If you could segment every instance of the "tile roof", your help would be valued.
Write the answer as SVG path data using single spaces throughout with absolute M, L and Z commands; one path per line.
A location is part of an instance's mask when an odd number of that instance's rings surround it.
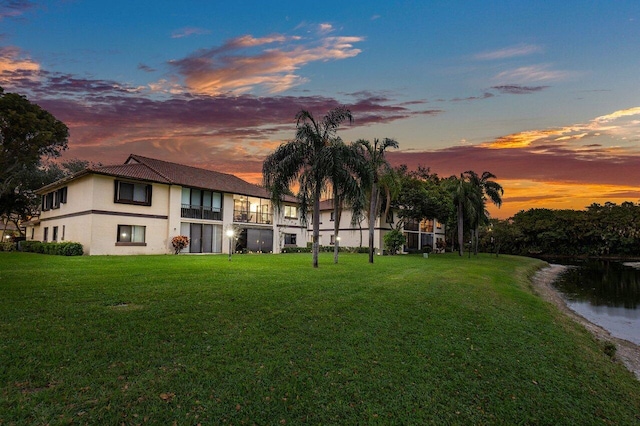
M 233 175 L 150 158 L 131 154 L 124 165 L 131 167 L 131 172 L 135 174 L 140 174 L 139 178 L 146 179 L 142 176 L 147 176 L 157 175 L 154 181 L 211 190 L 215 190 L 229 193 L 266 198 L 270 198 L 268 192 L 263 188 L 257 185 L 249 183 Z M 149 172 L 142 172 L 140 166 L 148 168 Z
M 91 173 L 168 184 L 172 184 L 208 190 L 212 190 L 241 195 L 265 198 L 269 198 L 268 192 L 262 187 L 245 181 L 233 175 L 160 160 L 137 155 L 131 154 L 124 164 L 94 167 L 85 170 L 41 188 L 37 192 L 42 194 L 69 181 Z M 296 198 L 286 197 L 286 201 L 295 202 Z

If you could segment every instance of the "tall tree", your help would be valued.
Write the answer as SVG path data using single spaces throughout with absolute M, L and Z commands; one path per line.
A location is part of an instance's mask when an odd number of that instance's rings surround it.
M 495 175 L 487 171 L 483 172 L 480 176 L 474 171 L 467 171 L 464 173 L 472 187 L 480 194 L 475 199 L 476 205 L 474 209 L 476 215 L 471 218 L 472 222 L 472 228 L 474 244 L 474 254 L 477 254 L 478 248 L 478 230 L 480 225 L 488 223 L 489 216 L 486 210 L 486 202 L 490 201 L 499 208 L 502 203 L 502 197 L 504 191 L 501 185 L 490 179 L 496 179 Z
M 37 209 L 37 198 L 33 191 L 47 183 L 57 175 L 46 168 L 41 167 L 42 160 L 56 158 L 67 148 L 68 134 L 67 126 L 45 110 L 18 94 L 6 93 L 0 86 L 0 213 L 5 223 L 11 221 L 17 224 L 34 214 Z
M 334 229 L 334 263 L 338 263 L 340 238 L 339 231 L 342 210 L 345 206 L 349 206 L 351 210 L 351 225 L 356 226 L 361 220 L 365 202 L 365 195 L 364 188 L 369 184 L 368 180 L 369 176 L 366 162 L 358 150 L 356 144 L 346 145 L 340 138 L 336 138 L 328 147 L 326 161 L 327 163 L 333 203 Z
M 352 122 L 353 118 L 350 111 L 346 107 L 342 106 L 329 111 L 320 121 L 316 120 L 310 111 L 302 110 L 296 114 L 296 135 L 294 140 L 280 145 L 275 151 L 266 158 L 263 164 L 263 179 L 264 185 L 270 193 L 272 201 L 278 210 L 281 205 L 283 196 L 292 193 L 291 187 L 298 183 L 297 197 L 300 204 L 300 219 L 306 225 L 309 210 L 312 209 L 312 220 L 313 232 L 312 237 L 313 267 L 318 268 L 320 199 L 329 179 L 329 165 L 326 159 L 331 157 L 328 152 L 330 144 L 336 139 L 337 129 L 345 121 Z
M 453 176 L 448 179 L 447 186 L 451 194 L 456 210 L 458 249 L 459 255 L 462 256 L 464 249 L 464 225 L 466 219 L 469 223 L 468 219 L 476 215 L 476 211 L 480 203 L 481 195 L 470 183 L 463 173 L 459 177 Z
M 366 158 L 368 166 L 370 183 L 369 200 L 369 263 L 374 263 L 374 230 L 375 222 L 379 214 L 380 206 L 380 192 L 381 194 L 380 183 L 381 179 L 384 174 L 391 169 L 389 164 L 385 157 L 386 150 L 390 148 L 398 148 L 398 142 L 392 139 L 386 138 L 381 141 L 376 138 L 373 144 L 366 140 L 359 140 L 356 142 L 362 155 Z
M 18 94 L 6 93 L 0 86 L 0 195 L 15 191 L 16 187 L 20 186 L 19 177 L 29 170 L 38 167 L 42 158 L 57 158 L 67 148 L 68 138 L 68 127 L 47 111 Z
M 400 181 L 400 190 L 396 198 L 393 200 L 392 205 L 398 212 L 399 221 L 397 227 L 401 227 L 405 222 L 410 220 L 419 222 L 424 219 L 437 219 L 441 222 L 446 222 L 452 209 L 451 202 L 451 197 L 444 187 L 440 184 L 440 180 L 436 174 L 431 174 L 428 168 L 419 167 L 417 171 L 408 171 L 406 165 L 401 165 L 395 169 Z

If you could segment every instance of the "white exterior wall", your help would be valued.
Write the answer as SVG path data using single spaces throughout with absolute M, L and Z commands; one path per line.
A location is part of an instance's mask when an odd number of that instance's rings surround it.
M 285 217 L 283 209 L 279 210 L 281 211 L 274 212 L 274 253 L 281 253 L 282 249 L 286 247 L 285 242 L 285 234 L 292 234 L 296 235 L 296 247 L 305 247 L 308 241 L 310 241 L 310 234 L 305 226 L 302 225 L 299 218 L 293 218 Z
M 183 233 L 183 227 L 191 223 L 200 223 L 217 225 L 222 228 L 222 253 L 229 254 L 229 242 L 225 232 L 231 226 L 236 228 L 243 227 L 269 229 L 273 231 L 273 247 L 269 250 L 279 254 L 283 245 L 281 237 L 286 233 L 297 235 L 297 246 L 305 246 L 308 238 L 306 228 L 302 227 L 298 219 L 284 218 L 283 214 L 274 214 L 274 219 L 272 224 L 234 223 L 234 194 L 223 192 L 222 205 L 222 220 L 189 219 L 181 217 L 182 195 L 182 186 L 152 183 L 152 201 L 151 206 L 118 203 L 114 202 L 115 180 L 136 182 L 134 180 L 94 174 L 90 174 L 62 184 L 58 187 L 67 187 L 67 201 L 58 208 L 41 212 L 39 225 L 32 226 L 27 229 L 27 238 L 31 240 L 31 229 L 34 229 L 33 240 L 44 241 L 44 229 L 48 228 L 48 242 L 52 241 L 54 225 L 58 227 L 58 242 L 67 241 L 82 243 L 86 255 L 120 255 L 165 254 L 173 253 L 172 238 Z M 145 226 L 145 243 L 117 243 L 118 225 Z

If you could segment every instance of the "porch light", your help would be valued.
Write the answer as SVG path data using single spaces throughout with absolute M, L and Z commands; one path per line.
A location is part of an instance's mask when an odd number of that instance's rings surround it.
M 234 230 L 232 228 L 228 228 L 226 232 L 226 236 L 228 237 L 229 241 L 229 249 L 228 260 L 231 261 L 232 255 L 232 241 L 235 234 Z

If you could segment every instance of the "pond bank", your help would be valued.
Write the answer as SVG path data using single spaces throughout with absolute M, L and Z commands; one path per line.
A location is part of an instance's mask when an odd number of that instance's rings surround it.
M 588 331 L 592 333 L 597 340 L 603 342 L 611 342 L 615 344 L 617 349 L 615 359 L 621 361 L 640 381 L 640 346 L 626 340 L 620 339 L 613 336 L 605 329 L 589 321 L 569 308 L 562 297 L 552 284 L 562 272 L 566 270 L 567 266 L 555 264 L 552 264 L 539 270 L 532 278 L 532 286 L 535 292 L 548 301 L 557 306 L 560 310 L 571 318 L 584 326 Z

